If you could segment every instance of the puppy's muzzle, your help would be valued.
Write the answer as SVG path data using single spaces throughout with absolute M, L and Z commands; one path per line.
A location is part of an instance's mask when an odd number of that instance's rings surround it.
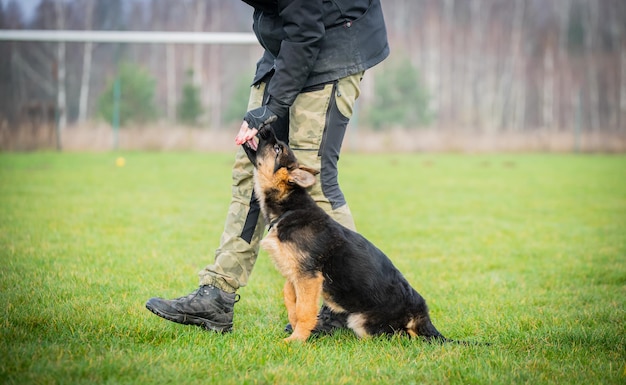
M 258 132 L 258 134 L 257 134 L 261 140 L 267 140 L 271 137 L 272 133 L 271 129 L 269 125 L 264 125 Z

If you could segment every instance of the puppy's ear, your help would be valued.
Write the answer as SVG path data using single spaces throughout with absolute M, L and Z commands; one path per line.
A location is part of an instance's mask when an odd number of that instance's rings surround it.
M 306 166 L 301 166 L 303 165 L 299 166 L 299 169 L 306 171 L 310 173 L 315 176 L 316 175 L 320 173 L 321 172 L 317 170 Z
M 316 179 L 314 175 L 309 171 L 307 171 L 311 169 L 299 168 L 292 170 L 289 174 L 289 183 L 297 184 L 299 186 L 303 188 L 307 188 L 311 186 L 315 183 Z M 316 170 L 311 170 L 314 171 Z

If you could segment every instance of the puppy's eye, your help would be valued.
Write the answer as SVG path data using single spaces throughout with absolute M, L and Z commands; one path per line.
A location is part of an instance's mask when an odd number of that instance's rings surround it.
M 275 145 L 274 146 L 274 150 L 276 154 L 279 154 L 282 150 L 281 146 L 277 144 Z

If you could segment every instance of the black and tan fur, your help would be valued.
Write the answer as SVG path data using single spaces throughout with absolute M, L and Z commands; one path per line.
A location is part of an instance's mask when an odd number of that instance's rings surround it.
M 346 316 L 348 326 L 360 337 L 385 334 L 405 333 L 411 336 L 420 336 L 428 340 L 446 340 L 431 322 L 425 300 L 407 281 L 386 255 L 361 235 L 342 226 L 335 221 L 316 204 L 306 190 L 315 183 L 317 171 L 299 165 L 291 149 L 284 143 L 277 140 L 271 128 L 262 128 L 258 135 L 260 140 L 256 151 L 244 144 L 244 148 L 255 169 L 255 191 L 260 203 L 262 211 L 270 228 L 261 245 L 270 255 L 278 269 L 285 278 L 284 299 L 289 319 L 294 331 L 286 340 L 307 340 L 316 324 L 320 297 L 332 311 Z

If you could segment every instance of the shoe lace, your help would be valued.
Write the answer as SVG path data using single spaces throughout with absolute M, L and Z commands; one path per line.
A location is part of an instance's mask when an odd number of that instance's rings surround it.
M 235 292 L 234 303 L 235 303 L 239 302 L 240 298 L 240 295 L 236 293 Z M 211 288 L 217 289 L 221 291 L 221 292 L 225 292 L 224 291 L 215 286 L 211 285 L 205 285 Z M 191 295 L 195 296 L 199 294 L 198 293 L 200 289 L 197 289 L 197 290 L 190 294 Z M 194 297 L 190 297 L 190 299 L 192 298 Z
M 191 300 L 197 296 L 199 292 L 200 289 L 198 288 L 189 294 L 185 296 L 182 296 L 178 298 L 174 299 L 174 301 L 187 300 Z

